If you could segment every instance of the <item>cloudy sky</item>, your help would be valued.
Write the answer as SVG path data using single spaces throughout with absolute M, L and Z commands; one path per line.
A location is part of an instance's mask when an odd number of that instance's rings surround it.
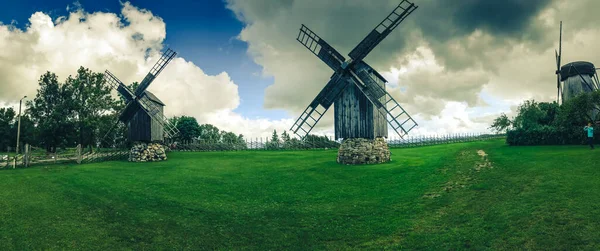
M 39 76 L 46 71 L 56 72 L 62 80 L 83 66 L 102 73 L 107 68 L 125 82 L 140 81 L 156 61 L 161 50 L 170 47 L 179 53 L 149 88 L 167 104 L 166 115 L 193 115 L 202 123 L 211 123 L 222 129 L 254 137 L 268 136 L 274 129 L 286 131 L 333 74 L 328 67 L 295 40 L 301 24 L 305 24 L 340 52 L 345 55 L 371 31 L 401 0 L 364 1 L 360 0 L 235 0 L 169 1 L 167 6 L 163 1 L 61 0 L 52 1 L 22 0 L 12 1 L 0 8 L 0 106 L 15 106 L 22 95 L 34 96 Z M 581 60 L 600 63 L 600 27 L 596 16 L 600 1 L 592 0 L 467 0 L 457 1 L 435 0 L 413 0 L 419 7 L 364 60 L 372 66 L 388 80 L 388 90 L 419 123 L 412 135 L 487 131 L 491 120 L 503 112 L 510 114 L 521 101 L 533 98 L 540 101 L 556 100 L 554 49 L 558 47 L 558 21 L 563 20 L 563 63 Z M 314 131 L 319 134 L 333 135 L 333 113 L 331 108 Z M 151 51 L 149 58 L 143 57 L 147 50 Z

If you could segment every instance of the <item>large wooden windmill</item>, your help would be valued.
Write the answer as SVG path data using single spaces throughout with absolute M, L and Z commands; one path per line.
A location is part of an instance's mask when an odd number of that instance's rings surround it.
M 128 140 L 132 142 L 161 142 L 166 138 L 173 138 L 179 133 L 178 129 L 167 120 L 163 113 L 164 103 L 158 99 L 155 95 L 146 90 L 153 81 L 165 67 L 177 54 L 168 48 L 167 50 L 144 78 L 137 88 L 133 91 L 120 81 L 117 77 L 107 70 L 105 72 L 106 82 L 121 95 L 126 100 L 126 107 L 120 114 L 118 121 L 125 123 L 128 127 Z
M 332 104 L 335 104 L 335 114 L 334 118 L 336 139 L 388 137 L 387 122 L 401 138 L 418 125 L 411 117 L 385 89 L 386 80 L 376 71 L 362 60 L 409 15 L 418 8 L 413 3 L 403 0 L 394 10 L 349 53 L 350 59 L 346 60 L 340 53 L 304 25 L 301 26 L 297 40 L 328 65 L 335 72 L 325 86 L 297 120 L 290 130 L 302 138 L 308 135 Z

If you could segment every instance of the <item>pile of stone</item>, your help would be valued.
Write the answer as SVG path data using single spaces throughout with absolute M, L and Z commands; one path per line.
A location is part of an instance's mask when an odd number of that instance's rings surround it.
M 135 143 L 131 149 L 128 160 L 132 162 L 149 162 L 167 160 L 166 152 L 164 146 L 159 143 Z
M 343 140 L 338 152 L 337 162 L 343 164 L 372 164 L 385 163 L 391 161 L 389 148 L 384 138 L 379 137 L 375 139 L 355 138 Z

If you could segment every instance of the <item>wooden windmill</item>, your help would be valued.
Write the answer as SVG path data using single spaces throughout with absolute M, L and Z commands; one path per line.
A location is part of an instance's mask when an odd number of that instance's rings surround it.
M 596 91 L 600 89 L 600 80 L 598 79 L 597 70 L 593 63 L 582 61 L 571 62 L 561 66 L 562 52 L 562 20 L 560 23 L 559 50 L 555 52 L 556 64 L 557 68 L 555 72 L 557 76 L 557 103 L 564 102 L 581 94 Z M 598 113 L 598 109 L 594 109 L 588 113 L 591 119 L 597 118 Z M 594 123 L 600 124 L 600 120 Z
M 167 50 L 144 78 L 137 88 L 133 91 L 124 84 L 115 76 L 107 70 L 105 72 L 106 82 L 121 95 L 126 100 L 126 107 L 120 114 L 118 121 L 125 123 L 128 127 L 128 140 L 132 142 L 161 142 L 166 138 L 173 138 L 179 133 L 178 129 L 164 116 L 163 111 L 165 104 L 161 101 L 153 94 L 146 90 L 165 67 L 177 54 L 168 48 Z
M 290 130 L 302 138 L 308 135 L 332 104 L 335 104 L 335 138 L 369 138 L 388 137 L 387 122 L 401 138 L 418 125 L 411 117 L 385 89 L 386 80 L 376 71 L 362 60 L 409 15 L 418 8 L 413 3 L 403 0 L 394 10 L 349 53 L 350 59 L 346 60 L 340 53 L 304 25 L 301 26 L 297 40 L 328 65 L 335 72 L 322 90 L 310 104 L 294 124 Z
M 555 52 L 556 64 L 557 68 L 555 72 L 557 76 L 557 103 L 562 99 L 562 103 L 584 92 L 592 92 L 598 90 L 600 87 L 600 82 L 598 78 L 595 66 L 591 62 L 580 61 L 568 63 L 565 65 L 561 66 L 562 52 L 562 20 L 560 23 L 559 50 Z

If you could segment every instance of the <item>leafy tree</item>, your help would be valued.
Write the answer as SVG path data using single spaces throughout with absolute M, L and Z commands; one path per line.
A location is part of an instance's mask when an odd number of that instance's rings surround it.
M 9 107 L 10 108 L 0 108 L 0 152 L 5 150 L 11 145 L 12 141 L 11 139 L 16 137 L 16 134 L 13 134 L 12 126 L 15 119 L 15 112 L 13 108 Z
M 213 125 L 209 124 L 204 124 L 200 126 L 200 134 L 199 139 L 205 142 L 210 143 L 216 143 L 220 141 L 221 137 L 219 129 Z
M 88 68 L 80 67 L 75 78 L 69 76 L 64 84 L 72 89 L 72 97 L 66 99 L 66 101 L 71 103 L 71 107 L 75 110 L 77 125 L 78 142 L 82 144 L 82 146 L 95 145 L 98 140 L 105 135 L 99 135 L 100 131 L 101 119 L 109 119 L 102 115 L 116 113 L 118 106 L 117 102 L 111 95 L 112 88 L 103 80 L 103 74 L 99 73 L 92 73 Z
M 510 127 L 512 123 L 512 122 L 505 113 L 503 113 L 497 118 L 496 118 L 490 127 L 490 129 L 492 129 L 496 131 L 498 133 L 502 132 L 506 132 Z
M 47 72 L 39 78 L 39 88 L 33 101 L 27 101 L 26 105 L 32 120 L 39 128 L 40 143 L 50 152 L 55 152 L 57 146 L 64 146 L 75 141 L 72 133 L 75 129 L 75 124 L 73 123 L 74 111 L 73 103 L 70 99 L 73 95 L 73 90 L 68 85 L 60 84 L 57 76 L 53 73 Z
M 174 118 L 174 123 L 176 127 L 180 132 L 178 138 L 184 142 L 190 142 L 194 139 L 198 138 L 201 134 L 201 128 L 196 119 L 197 118 L 186 116 L 183 116 Z

